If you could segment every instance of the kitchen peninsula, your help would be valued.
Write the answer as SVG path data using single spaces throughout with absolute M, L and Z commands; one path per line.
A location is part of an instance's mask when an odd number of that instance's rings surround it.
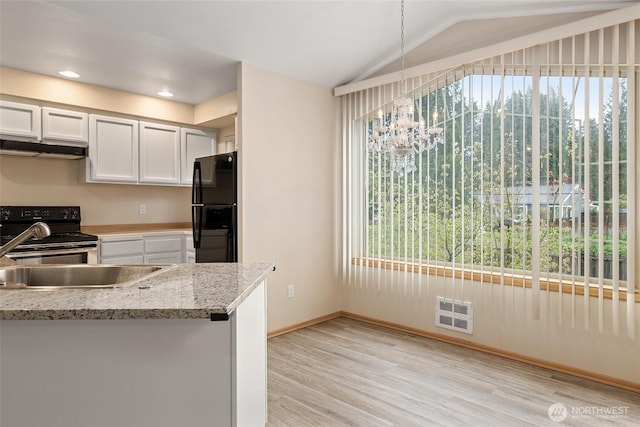
M 55 426 L 112 426 L 116 425 L 191 426 L 253 426 L 266 424 L 266 330 L 265 287 L 267 274 L 274 268 L 273 264 L 224 264 L 177 265 L 145 279 L 112 289 L 74 289 L 47 291 L 0 290 L 0 424 L 14 427 L 40 425 Z

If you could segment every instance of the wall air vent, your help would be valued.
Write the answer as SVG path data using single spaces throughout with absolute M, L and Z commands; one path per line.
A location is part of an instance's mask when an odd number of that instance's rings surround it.
M 437 326 L 470 334 L 473 334 L 473 310 L 471 302 L 456 301 L 451 299 L 447 299 L 443 297 L 436 297 L 435 322 Z

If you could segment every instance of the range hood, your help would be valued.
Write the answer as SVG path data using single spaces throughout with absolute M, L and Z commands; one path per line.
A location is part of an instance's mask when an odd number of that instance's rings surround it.
M 81 159 L 87 156 L 87 148 L 79 146 L 58 145 L 52 144 L 28 142 L 12 140 L 0 139 L 0 154 L 6 155 L 23 156 L 47 158 Z

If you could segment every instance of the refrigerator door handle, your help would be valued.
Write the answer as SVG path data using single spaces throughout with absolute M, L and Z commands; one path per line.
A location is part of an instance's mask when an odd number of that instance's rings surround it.
M 235 230 L 230 230 L 230 231 L 227 236 L 227 250 L 226 261 L 229 262 L 234 262 L 236 261 L 235 256 L 235 243 L 234 245 L 235 238 L 234 236 Z
M 203 206 L 192 206 L 192 229 L 193 241 L 194 249 L 199 249 L 201 245 L 202 217 L 201 219 Z
M 202 203 L 203 198 L 202 191 L 202 174 L 201 163 L 198 161 L 194 161 L 193 175 L 192 182 L 192 204 L 197 204 Z

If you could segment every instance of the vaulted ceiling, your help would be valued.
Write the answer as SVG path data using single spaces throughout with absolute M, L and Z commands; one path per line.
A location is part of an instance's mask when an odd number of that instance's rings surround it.
M 59 70 L 70 69 L 80 74 L 82 82 L 153 96 L 161 89 L 173 92 L 175 101 L 195 104 L 236 89 L 236 64 L 241 61 L 289 76 L 331 87 L 398 70 L 400 53 L 400 0 L 171 1 L 24 1 L 0 0 L 0 65 L 56 77 Z M 405 6 L 405 62 L 408 67 L 467 50 L 637 3 L 637 0 L 422 0 L 407 2 Z

